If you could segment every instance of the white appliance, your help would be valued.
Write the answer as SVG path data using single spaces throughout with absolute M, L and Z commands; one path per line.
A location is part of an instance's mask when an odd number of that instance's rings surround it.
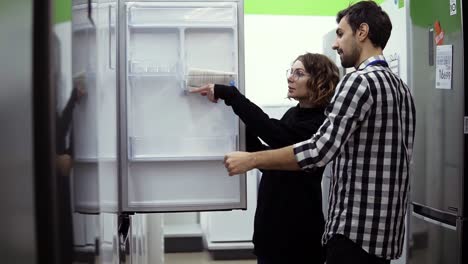
M 73 119 L 73 134 L 75 159 L 74 168 L 74 208 L 76 212 L 90 215 L 104 212 L 119 215 L 119 242 L 126 251 L 120 254 L 122 260 L 132 258 L 132 241 L 131 236 L 140 232 L 135 225 L 140 213 L 183 212 L 247 209 L 246 174 L 229 177 L 222 161 L 227 152 L 245 149 L 244 129 L 237 116 L 225 104 L 212 104 L 203 96 L 188 93 L 189 86 L 198 83 L 222 80 L 244 91 L 243 0 L 217 1 L 145 1 L 87 1 L 75 0 L 73 4 L 73 50 L 72 54 L 73 76 L 85 79 L 87 95 L 76 107 Z
M 222 162 L 225 153 L 243 148 L 243 132 L 238 118 L 224 104 L 211 104 L 206 98 L 187 92 L 188 71 L 193 68 L 230 72 L 238 75 L 232 81 L 243 90 L 243 58 L 242 1 L 121 1 L 119 8 L 119 74 L 120 78 L 119 129 L 121 211 L 127 212 L 160 212 L 241 209 L 246 207 L 246 192 L 245 175 L 229 178 Z
M 84 73 L 87 86 L 87 99 L 77 107 L 73 120 L 76 160 L 75 173 L 76 185 L 91 187 L 76 189 L 75 198 L 79 211 L 92 212 L 107 202 L 112 212 L 112 200 L 118 198 L 118 212 L 165 212 L 246 209 L 246 191 L 245 174 L 229 178 L 222 162 L 225 153 L 244 149 L 243 128 L 236 116 L 224 104 L 212 104 L 200 95 L 187 93 L 188 73 L 194 69 L 229 73 L 230 81 L 242 90 L 244 86 L 243 37 L 243 1 L 148 1 L 124 1 L 104 3 L 94 6 L 94 32 L 79 26 L 80 18 L 87 23 L 87 5 L 83 3 L 82 14 L 77 10 L 74 17 L 75 41 L 86 40 L 74 49 L 74 73 Z M 118 186 L 118 194 L 106 194 L 111 188 L 93 190 L 101 185 Z M 96 61 L 80 63 L 80 57 L 92 57 Z M 97 173 L 103 176 L 98 184 Z M 109 198 L 102 202 L 103 194 Z M 209 81 L 210 75 L 202 77 Z

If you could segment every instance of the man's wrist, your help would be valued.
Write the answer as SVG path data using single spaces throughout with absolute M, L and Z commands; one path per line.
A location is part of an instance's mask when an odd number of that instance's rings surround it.
M 251 155 L 251 169 L 253 169 L 257 168 L 259 164 L 258 163 L 258 158 L 259 152 L 252 152 Z

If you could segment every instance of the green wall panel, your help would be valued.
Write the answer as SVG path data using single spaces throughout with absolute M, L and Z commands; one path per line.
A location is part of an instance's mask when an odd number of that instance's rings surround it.
M 72 5 L 72 0 L 53 0 L 53 9 L 54 17 L 53 21 L 55 24 L 64 22 L 71 21 L 71 15 L 72 9 L 71 11 Z
M 442 28 L 446 33 L 458 31 L 461 29 L 461 21 L 460 0 L 457 0 L 457 14 L 453 16 L 450 16 L 450 11 L 449 0 L 411 0 L 410 3 L 410 14 L 413 24 L 423 27 L 432 27 L 436 20 L 440 21 L 440 24 Z
M 285 15 L 299 15 L 322 16 L 336 16 L 337 12 L 347 7 L 351 4 L 360 1 L 352 0 L 244 0 L 244 8 L 246 14 Z M 376 0 L 375 3 L 381 4 L 385 0 Z

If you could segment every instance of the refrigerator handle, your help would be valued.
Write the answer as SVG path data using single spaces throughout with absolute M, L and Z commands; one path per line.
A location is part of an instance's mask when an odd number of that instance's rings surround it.
M 412 215 L 421 219 L 428 222 L 441 226 L 454 230 L 456 230 L 457 224 L 457 216 L 432 208 L 413 202 L 412 204 L 413 210 Z
M 92 14 L 92 0 L 88 0 L 87 2 L 88 2 L 87 6 L 88 12 L 88 18 L 90 22 L 93 26 L 95 26 L 94 19 L 93 21 Z
M 434 64 L 434 29 L 432 28 L 430 28 L 428 32 L 428 60 L 429 66 L 433 66 Z
M 108 45 L 109 43 L 108 52 L 108 61 L 109 69 L 114 70 L 115 70 L 115 68 L 112 63 L 112 5 L 109 5 L 108 8 L 108 25 L 109 29 L 108 34 Z M 117 32 L 117 30 L 115 30 L 115 35 Z M 116 23 L 114 23 L 115 25 L 116 27 Z

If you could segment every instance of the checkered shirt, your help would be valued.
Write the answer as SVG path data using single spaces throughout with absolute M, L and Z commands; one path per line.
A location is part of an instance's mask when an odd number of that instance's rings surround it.
M 412 154 L 415 130 L 415 107 L 411 93 L 407 85 L 391 71 L 383 56 L 374 56 L 363 62 L 357 70 L 344 76 L 339 84 L 330 104 L 326 110 L 327 118 L 316 134 L 309 140 L 294 145 L 294 150 L 299 167 L 306 170 L 332 162 L 332 179 L 330 184 L 328 217 L 323 238 L 325 244 L 335 233 L 344 235 L 359 245 L 369 253 L 385 259 L 395 259 L 402 255 L 405 228 L 404 223 L 407 206 L 409 187 L 409 166 Z

